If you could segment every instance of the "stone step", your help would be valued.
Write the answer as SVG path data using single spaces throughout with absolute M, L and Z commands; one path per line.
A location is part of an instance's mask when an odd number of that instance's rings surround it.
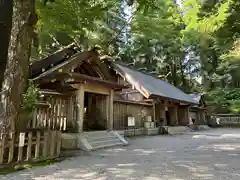
M 97 147 L 98 146 L 104 146 L 110 144 L 114 144 L 119 143 L 124 144 L 120 141 L 118 140 L 120 139 L 107 139 L 102 141 L 98 141 L 92 142 L 90 143 L 93 148 Z
M 189 132 L 190 132 L 194 131 L 190 128 L 186 126 L 166 126 L 165 129 L 168 133 L 169 134 L 173 135 L 182 134 Z
M 97 136 L 85 136 L 85 138 L 86 138 L 90 141 L 98 141 L 108 138 L 115 138 L 117 137 L 112 134 L 110 135 L 111 134 L 107 134 L 104 136 L 105 135 Z
M 94 146 L 92 150 L 94 150 L 106 148 L 117 146 L 121 145 L 125 145 L 123 143 L 119 142 L 117 143 L 108 144 L 104 145 Z
M 84 132 L 80 138 L 79 141 L 79 147 L 84 150 L 89 151 L 101 148 L 112 147 L 110 146 L 121 145 L 127 145 L 128 143 L 119 133 L 111 131 L 96 131 L 94 132 Z

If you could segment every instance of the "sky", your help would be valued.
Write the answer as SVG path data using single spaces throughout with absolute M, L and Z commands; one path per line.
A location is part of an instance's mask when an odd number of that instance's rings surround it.
M 176 1 L 180 8 L 182 8 L 183 7 L 182 0 L 176 0 Z

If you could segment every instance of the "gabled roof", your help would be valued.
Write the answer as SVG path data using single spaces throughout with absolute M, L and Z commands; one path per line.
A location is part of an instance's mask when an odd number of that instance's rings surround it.
M 32 74 L 30 77 L 34 82 L 39 84 L 43 86 L 50 83 L 50 84 L 55 83 L 55 84 L 64 85 L 64 87 L 71 86 L 70 84 L 87 82 L 92 83 L 99 84 L 110 87 L 110 88 L 119 89 L 123 88 L 124 86 L 117 83 L 117 82 L 112 76 L 110 72 L 109 66 L 104 62 L 100 60 L 99 55 L 96 49 L 89 50 L 89 51 L 78 52 L 74 49 L 74 43 L 68 46 L 41 60 L 39 61 L 35 61 L 31 66 Z
M 182 91 L 174 86 L 164 81 L 147 74 L 138 71 L 134 69 L 118 63 L 115 63 L 114 66 L 116 71 L 121 75 L 132 85 L 140 92 L 146 97 L 149 98 L 156 96 L 168 98 L 179 101 L 192 104 L 198 104 L 198 101 L 197 101 L 190 96 L 186 94 Z
M 66 46 L 50 55 L 38 61 L 35 61 L 30 65 L 31 69 L 31 78 L 37 77 L 38 75 L 42 74 L 43 70 L 46 71 L 59 64 L 66 60 L 66 59 L 70 57 L 74 54 L 77 53 L 75 44 L 71 44 L 67 46 Z
M 200 103 L 202 95 L 201 97 L 201 94 L 197 93 L 192 93 L 188 95 L 190 96 L 196 101 Z

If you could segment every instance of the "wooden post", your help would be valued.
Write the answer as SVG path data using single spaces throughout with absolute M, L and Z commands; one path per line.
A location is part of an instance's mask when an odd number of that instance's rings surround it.
M 107 118 L 108 130 L 113 130 L 113 106 L 114 90 L 112 89 L 110 90 L 110 94 L 111 95 L 107 96 L 107 103 L 106 107 L 107 113 Z
M 43 156 L 44 158 L 47 157 L 48 153 L 48 145 L 49 131 L 45 131 L 44 134 L 43 150 Z
M 78 116 L 78 121 L 77 119 L 78 127 L 78 133 L 82 133 L 83 132 L 83 128 L 84 114 L 84 84 L 80 84 L 79 89 L 77 91 L 77 100 Z
M 9 143 L 9 150 L 8 163 L 11 163 L 13 159 L 14 148 L 15 142 L 15 133 L 11 132 L 10 134 L 9 132 L 9 139 L 11 139 Z
M 153 102 L 153 121 L 155 124 L 156 126 L 156 104 L 154 100 Z
M 20 132 L 19 136 L 19 140 L 18 147 L 19 145 L 18 150 L 18 162 L 21 162 L 23 159 L 23 147 L 25 143 L 25 134 L 24 132 L 22 137 Z M 22 141 L 23 139 L 23 145 L 22 142 L 19 141 Z
M 186 124 L 189 125 L 190 124 L 189 121 L 189 106 L 187 106 L 186 109 Z
M 200 123 L 202 124 L 206 124 L 206 122 L 205 111 L 202 109 L 200 109 Z
M 4 159 L 4 155 L 5 145 L 6 134 L 2 133 L 1 136 L 1 141 L 0 154 L 0 164 L 2 164 Z
M 38 109 L 36 109 L 38 108 L 34 109 L 33 118 L 32 128 L 36 128 L 37 118 L 37 113 Z
M 58 158 L 61 152 L 61 132 L 57 132 L 57 139 L 56 137 L 57 141 L 57 149 L 56 152 L 57 150 L 56 154 Z
M 166 113 L 165 109 L 165 105 L 164 104 L 160 104 L 160 110 L 159 108 L 160 114 L 160 119 L 164 121 L 160 122 L 162 123 L 160 124 L 164 126 L 167 125 Z
M 110 116 L 109 118 L 110 112 L 109 114 L 110 110 L 109 112 L 110 105 L 109 107 L 110 101 L 110 95 L 107 95 L 106 98 L 106 117 L 107 125 L 107 129 L 110 130 Z
M 175 125 L 179 125 L 179 121 L 178 112 L 178 106 L 176 106 L 175 108 L 174 106 L 175 118 Z
M 170 125 L 175 126 L 173 125 L 178 125 L 178 116 L 177 107 L 175 106 L 171 106 L 173 107 L 169 107 L 169 111 L 170 121 Z
M 29 132 L 28 135 L 28 139 L 27 152 L 27 160 L 30 160 L 32 155 L 32 132 Z
M 51 131 L 50 136 L 49 140 L 50 138 L 50 145 L 49 143 L 50 147 L 50 157 L 53 157 L 55 152 L 55 145 L 57 138 L 56 140 L 57 136 L 56 137 L 57 132 L 56 134 L 57 131 Z
M 40 131 L 37 131 L 37 134 L 35 148 L 35 158 L 36 160 L 39 156 L 40 148 L 40 138 L 41 134 Z

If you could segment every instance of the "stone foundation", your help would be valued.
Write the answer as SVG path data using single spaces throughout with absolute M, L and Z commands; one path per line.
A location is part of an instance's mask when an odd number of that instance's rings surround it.
M 130 129 L 124 130 L 124 136 L 128 137 L 131 136 L 137 136 L 144 135 L 144 128 L 140 128 L 138 129 Z
M 144 134 L 147 135 L 155 135 L 159 134 L 159 128 L 146 128 L 148 129 L 144 129 Z
M 62 140 L 62 146 L 61 144 L 62 149 L 70 150 L 75 149 L 77 149 L 77 143 L 78 133 L 62 133 L 62 138 L 61 136 Z

